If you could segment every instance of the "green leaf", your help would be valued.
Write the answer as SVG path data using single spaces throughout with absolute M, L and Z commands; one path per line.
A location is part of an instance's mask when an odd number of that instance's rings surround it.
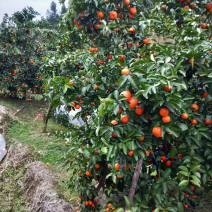
M 189 174 L 187 172 L 183 171 L 179 171 L 178 174 L 180 174 L 184 176 L 189 176 Z
M 164 178 L 168 178 L 169 177 L 171 173 L 171 169 L 169 168 L 167 168 L 163 174 L 163 175 Z
M 180 187 L 184 188 L 188 186 L 189 180 L 182 180 L 179 184 Z
M 186 131 L 188 128 L 189 127 L 185 124 L 182 123 L 178 124 L 178 126 L 182 131 Z
M 98 109 L 99 113 L 100 116 L 103 117 L 104 117 L 104 106 L 105 105 L 101 104 Z
M 124 209 L 122 208 L 118 208 L 113 211 L 115 212 L 124 212 Z M 105 209 L 104 210 L 105 212 Z
M 209 178 L 208 174 L 205 173 L 204 175 L 203 173 L 202 180 L 204 186 L 207 182 L 208 180 L 208 176 Z
M 179 166 L 178 168 L 184 170 L 182 171 L 188 172 L 188 171 L 187 167 L 183 166 Z
M 169 156 L 169 158 L 172 158 L 176 156 L 177 152 L 178 152 L 176 148 L 173 148 L 170 153 Z
M 166 64 L 171 61 L 171 57 L 167 57 L 165 60 L 165 62 Z
M 201 187 L 200 183 L 198 183 L 198 182 L 194 180 L 190 180 L 190 182 L 191 182 L 199 187 Z
M 167 207 L 166 209 L 171 212 L 178 212 L 177 208 L 175 207 Z
M 117 99 L 118 101 L 119 93 L 116 89 L 113 93 L 113 94 L 116 100 Z
M 126 196 L 124 196 L 125 201 L 127 206 L 129 207 L 131 203 L 130 199 Z
M 163 186 L 163 190 L 164 194 L 166 194 L 168 190 L 168 186 L 167 182 L 163 182 L 162 184 Z
M 153 64 L 150 64 L 147 68 L 147 73 L 149 73 L 149 71 L 155 66 L 154 62 Z
M 137 84 L 138 86 L 138 81 L 136 77 L 134 75 L 130 75 L 129 74 L 128 79 L 133 87 L 137 89 L 138 89 L 138 87 Z
M 113 175 L 112 177 L 112 181 L 116 184 L 117 183 L 117 179 L 116 175 Z
M 127 75 L 122 75 L 118 80 L 118 89 L 122 87 L 127 80 L 128 79 Z
M 193 165 L 190 170 L 191 172 L 195 172 L 199 170 L 200 169 L 200 165 Z
M 211 134 L 207 132 L 200 132 L 201 134 L 202 135 L 209 140 L 211 140 Z
M 149 207 L 146 203 L 142 202 L 141 204 L 140 202 L 140 207 L 146 209 L 150 208 Z

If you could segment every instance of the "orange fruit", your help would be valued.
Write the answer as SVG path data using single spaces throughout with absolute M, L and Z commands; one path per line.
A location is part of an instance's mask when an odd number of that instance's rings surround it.
M 191 7 L 193 10 L 196 6 L 196 4 L 192 4 Z
M 209 11 L 212 7 L 211 3 L 207 3 L 206 7 Z
M 75 107 L 75 104 L 72 100 L 71 102 Z
M 116 137 L 118 136 L 114 133 L 112 133 L 113 138 L 114 137 Z
M 192 194 L 191 197 L 191 198 L 196 199 L 197 196 Z
M 162 121 L 165 123 L 169 123 L 171 120 L 170 116 L 164 116 L 163 118 L 162 116 Z
M 164 117 L 169 115 L 169 110 L 166 108 L 161 108 L 159 112 L 160 115 Z
M 122 91 L 120 95 L 122 95 L 126 97 L 127 98 L 123 101 L 129 101 L 131 98 L 131 92 L 129 91 L 123 91 L 123 93 Z
M 76 105 L 75 108 L 78 109 L 82 106 L 79 105 Z
M 96 164 L 95 167 L 96 169 L 100 169 L 100 165 L 98 164 Z
M 172 89 L 168 87 L 170 86 L 165 86 L 164 84 L 164 90 L 168 91 L 169 93 Z
M 171 166 L 171 161 L 168 160 L 166 163 L 167 166 Z
M 150 43 L 149 42 L 149 40 L 150 39 L 147 38 L 143 39 L 143 43 L 146 44 Z
M 94 52 L 95 49 L 94 48 L 90 48 L 90 52 Z
M 122 111 L 122 108 L 120 106 L 118 112 L 119 113 L 123 112 Z
M 153 134 L 157 137 L 162 137 L 161 131 L 161 127 L 159 125 L 158 127 L 154 127 L 152 131 Z
M 114 167 L 115 167 L 116 170 L 119 170 L 119 163 L 116 163 Z
M 112 11 L 109 13 L 109 17 L 111 20 L 115 20 L 117 17 L 117 12 L 116 11 Z
M 139 103 L 138 99 L 136 99 L 133 97 L 131 97 L 129 101 L 130 105 L 129 103 L 130 110 L 131 109 L 135 108 L 138 104 Z
M 122 117 L 121 115 L 120 121 L 123 123 L 128 123 L 129 121 L 129 117 L 127 115 L 123 115 Z
M 95 83 L 93 86 L 94 91 L 95 89 L 96 91 L 98 87 Z
M 90 176 L 90 175 L 89 171 L 86 171 L 86 176 Z
M 134 15 L 130 14 L 129 13 L 129 17 L 130 19 L 134 18 Z
M 151 151 L 146 150 L 146 155 L 149 156 L 150 152 Z
M 183 10 L 184 9 L 189 9 L 189 6 L 184 6 Z
M 130 156 L 132 156 L 134 153 L 134 151 L 129 151 L 127 154 Z
M 163 4 L 162 8 L 164 12 L 166 11 L 166 7 L 168 6 L 164 5 Z
M 112 119 L 111 124 L 116 125 L 119 123 L 115 120 L 113 120 Z
M 122 176 L 117 175 L 117 178 L 122 178 Z
M 208 95 L 207 91 L 206 93 L 205 91 L 202 95 L 202 97 L 207 97 Z
M 131 7 L 129 11 L 131 15 L 134 15 L 138 12 L 137 11 L 135 7 Z
M 75 207 L 76 210 L 79 210 L 79 207 Z
M 191 122 L 192 125 L 195 125 L 199 122 L 195 119 L 193 119 Z
M 204 121 L 205 126 L 206 125 L 212 124 L 212 119 L 209 121 L 208 122 L 206 118 Z
M 164 163 L 167 159 L 166 158 L 166 156 L 161 156 L 161 159 Z
M 193 192 L 195 189 L 195 187 L 194 186 L 190 186 L 190 188 Z
M 130 0 L 124 0 L 124 4 L 127 5 L 131 4 L 130 3 Z
M 143 137 L 139 139 L 139 141 L 143 141 L 144 139 L 144 134 Z
M 130 28 L 129 27 L 128 32 L 131 32 L 135 33 L 136 32 L 134 28 Z
M 188 205 L 186 204 L 185 203 L 184 208 L 188 208 Z
M 109 59 L 112 59 L 112 55 L 107 55 L 108 60 Z
M 127 56 L 123 55 L 119 57 L 119 61 L 122 62 L 124 62 L 124 58 L 127 58 L 125 57 Z
M 135 112 L 137 115 L 142 115 L 144 111 L 144 106 L 142 109 L 140 104 L 136 109 Z
M 101 12 L 97 11 L 97 17 L 101 19 L 102 18 L 104 17 L 104 13 L 100 11 Z
M 78 173 L 80 176 L 81 172 L 81 171 L 79 171 Z
M 199 106 L 197 104 L 193 104 L 190 106 L 191 110 L 192 108 L 194 112 L 195 111 L 199 110 Z
M 181 114 L 181 116 L 182 119 L 187 119 L 188 117 L 189 116 L 185 113 Z
M 127 69 L 126 68 L 122 70 L 121 73 L 123 75 L 130 75 L 132 73 Z
M 177 157 L 178 159 L 182 158 L 182 154 L 178 154 Z

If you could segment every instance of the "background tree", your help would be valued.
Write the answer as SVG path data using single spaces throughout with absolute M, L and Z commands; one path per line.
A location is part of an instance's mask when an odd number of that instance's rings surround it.
M 6 14 L 3 19 L 2 28 L 0 32 L 0 47 L 1 51 L 0 60 L 0 90 L 4 93 L 4 97 L 10 96 L 13 97 L 26 98 L 29 102 L 33 98 L 42 98 L 37 94 L 42 94 L 42 83 L 43 85 L 42 76 L 43 74 L 38 72 L 42 64 L 42 57 L 51 52 L 51 49 L 55 48 L 54 44 L 57 33 L 56 31 L 47 29 L 50 25 L 48 22 L 42 19 L 39 21 L 32 21 L 38 14 L 33 8 L 24 8 L 22 11 L 14 13 L 15 14 L 10 17 Z
M 57 29 L 57 26 L 59 22 L 60 17 L 59 13 L 57 9 L 57 5 L 53 0 L 50 5 L 50 9 L 47 10 L 46 17 L 49 23 Z M 63 9 L 64 11 L 64 8 Z
M 61 8 L 61 15 L 66 13 L 68 11 L 64 3 Z

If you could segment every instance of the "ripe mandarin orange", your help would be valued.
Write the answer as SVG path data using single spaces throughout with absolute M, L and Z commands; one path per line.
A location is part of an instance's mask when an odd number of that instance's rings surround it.
M 159 125 L 158 127 L 154 127 L 152 131 L 153 134 L 157 137 L 162 137 L 161 128 Z
M 124 116 L 121 116 L 120 120 L 121 122 L 126 124 L 127 123 L 129 122 L 129 117 L 126 115 L 122 115 Z
M 131 92 L 129 91 L 123 91 L 123 93 L 122 91 L 120 95 L 122 95 L 126 97 L 127 98 L 123 101 L 129 101 L 131 98 Z

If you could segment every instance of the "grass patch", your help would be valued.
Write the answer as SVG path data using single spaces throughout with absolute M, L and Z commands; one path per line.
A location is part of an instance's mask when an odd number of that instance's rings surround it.
M 3 173 L 0 178 L 0 212 L 23 212 L 28 211 L 28 206 L 27 208 L 26 200 L 22 194 L 23 194 L 23 179 L 25 171 L 25 166 L 23 166 L 16 170 L 11 167 L 8 167 Z
M 3 105 L 10 109 L 10 112 L 13 114 L 24 105 L 26 106 L 15 116 L 18 118 L 18 122 L 10 119 L 8 122 L 8 126 L 9 128 L 6 133 L 6 139 L 7 145 L 11 144 L 13 138 L 17 139 L 21 143 L 29 145 L 32 149 L 32 153 L 36 161 L 43 161 L 50 169 L 58 181 L 61 191 L 65 198 L 66 202 L 77 202 L 77 194 L 72 194 L 70 195 L 66 181 L 69 179 L 70 175 L 66 170 L 62 168 L 63 162 L 59 159 L 64 153 L 67 150 L 65 146 L 65 141 L 60 141 L 53 135 L 49 136 L 42 133 L 43 125 L 43 121 L 39 120 L 35 123 L 34 120 L 38 114 L 41 114 L 48 109 L 48 102 L 38 101 L 27 102 L 23 100 L 17 99 L 7 98 L 9 99 L 0 99 L 0 105 Z M 47 131 L 51 134 L 56 131 L 67 131 L 67 128 L 55 123 L 53 119 L 50 119 L 48 125 Z

